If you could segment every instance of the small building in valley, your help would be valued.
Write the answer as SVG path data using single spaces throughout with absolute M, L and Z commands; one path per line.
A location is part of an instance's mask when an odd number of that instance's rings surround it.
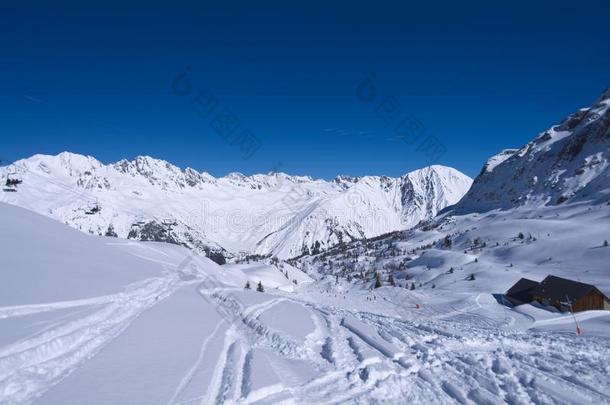
M 524 278 L 522 278 L 506 292 L 506 298 L 514 305 L 519 305 L 527 303 L 533 301 L 532 291 L 535 287 L 539 286 L 539 282 L 538 282 Z
M 513 305 L 518 305 L 535 301 L 545 305 L 552 305 L 562 311 L 569 311 L 578 312 L 588 310 L 610 310 L 610 299 L 602 293 L 599 289 L 592 285 L 555 276 L 549 275 L 540 283 L 528 279 L 522 278 L 506 292 L 506 297 Z

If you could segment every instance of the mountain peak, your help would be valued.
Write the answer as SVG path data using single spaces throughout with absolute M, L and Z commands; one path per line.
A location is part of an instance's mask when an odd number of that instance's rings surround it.
M 364 237 L 371 237 L 409 227 L 436 214 L 438 210 L 458 201 L 470 185 L 471 179 L 455 170 L 441 166 L 434 166 L 415 171 L 399 178 L 384 176 L 339 176 L 333 181 L 315 180 L 308 176 L 294 176 L 283 173 L 246 175 L 236 172 L 217 179 L 207 173 L 201 173 L 191 168 L 181 169 L 163 160 L 144 155 L 106 165 L 90 157 L 65 152 L 57 156 L 37 155 L 11 166 L 0 168 L 0 174 L 7 176 L 18 167 L 23 181 L 14 192 L 0 193 L 0 200 L 29 208 L 93 234 L 171 241 L 195 248 L 215 245 L 236 254 L 241 251 L 260 254 L 273 254 L 286 258 L 297 256 L 311 249 L 318 249 Z M 164 223 L 176 223 L 173 234 L 164 234 Z M 49 183 L 57 187 L 60 192 L 49 192 Z M 65 199 L 66 191 L 72 195 Z
M 541 133 L 533 140 L 517 150 L 506 150 L 490 159 L 475 180 L 471 189 L 455 208 L 459 212 L 487 211 L 493 209 L 506 209 L 526 205 L 540 206 L 561 204 L 572 201 L 588 200 L 597 203 L 607 203 L 610 190 L 610 87 L 589 107 L 580 109 L 549 129 Z

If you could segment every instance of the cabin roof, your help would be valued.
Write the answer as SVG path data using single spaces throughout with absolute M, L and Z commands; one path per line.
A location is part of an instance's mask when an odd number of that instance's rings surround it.
M 595 286 L 559 277 L 549 275 L 537 286 L 532 291 L 533 295 L 545 298 L 554 301 L 565 301 L 566 296 L 573 302 L 583 297 L 592 290 L 596 289 Z
M 539 285 L 539 283 L 535 281 L 525 278 L 521 278 L 518 282 L 513 285 L 506 293 L 507 296 L 516 297 L 516 298 L 520 295 L 524 293 L 530 292 L 533 288 Z

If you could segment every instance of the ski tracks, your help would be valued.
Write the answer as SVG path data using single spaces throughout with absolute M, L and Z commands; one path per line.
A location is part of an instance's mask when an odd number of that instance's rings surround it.
M 220 352 L 207 391 L 202 395 L 186 402 L 198 401 L 202 404 L 225 404 L 246 402 L 251 389 L 251 373 L 252 349 L 257 348 L 262 348 L 270 350 L 282 357 L 292 359 L 305 357 L 305 353 L 298 343 L 286 336 L 270 329 L 259 320 L 260 316 L 266 311 L 286 300 L 282 298 L 272 298 L 261 303 L 244 308 L 239 301 L 230 295 L 223 294 L 223 288 L 218 288 L 213 291 L 199 289 L 200 294 L 214 299 L 214 304 L 222 307 L 219 312 L 225 315 L 221 324 L 228 324 Z M 183 383 L 170 403 L 174 403 L 179 394 L 189 382 L 189 374 L 183 378 Z M 189 373 L 192 375 L 201 364 L 197 363 Z M 200 356 L 202 358 L 206 349 L 204 342 Z
M 271 296 L 263 302 L 246 307 L 226 289 L 203 290 L 198 288 L 200 294 L 222 309 L 223 318 L 202 342 L 198 356 L 180 381 L 168 403 L 193 403 L 210 404 L 271 402 L 278 398 L 300 403 L 332 404 L 337 403 L 393 403 L 416 402 L 469 404 L 502 402 L 515 404 L 548 403 L 608 404 L 610 400 L 607 360 L 610 356 L 607 339 L 590 337 L 575 339 L 568 335 L 504 330 L 480 317 L 441 319 L 437 316 L 412 320 L 318 304 L 283 296 Z M 13 316 L 75 306 L 92 307 L 85 317 L 65 321 L 30 338 L 0 349 L 0 398 L 7 403 L 29 403 L 67 375 L 124 330 L 140 313 L 171 293 L 180 280 L 173 278 L 159 278 L 136 284 L 122 294 L 90 300 L 25 307 L 0 308 L 0 315 Z M 306 361 L 317 371 L 316 376 L 294 386 L 284 382 L 252 390 L 252 363 L 254 350 L 264 350 L 289 361 Z M 261 319 L 262 314 L 284 301 L 301 305 L 310 312 L 315 329 L 301 342 L 265 324 Z M 462 309 L 462 315 L 471 315 Z
M 84 361 L 92 357 L 106 344 L 119 335 L 145 310 L 172 293 L 178 282 L 177 277 L 164 277 L 145 280 L 131 285 L 123 292 L 115 295 L 76 301 L 0 309 L 5 317 L 18 316 L 57 309 L 88 305 L 92 308 L 85 317 L 60 323 L 53 328 L 44 330 L 28 339 L 0 348 L 0 398 L 2 402 L 14 404 L 29 403 L 64 378 Z
M 323 366 L 319 377 L 290 391 L 303 403 L 333 403 L 402 402 L 406 401 L 448 403 L 495 403 L 502 402 L 518 404 L 539 403 L 547 404 L 560 403 L 610 403 L 610 379 L 598 376 L 608 376 L 609 370 L 606 364 L 610 354 L 606 339 L 589 337 L 585 339 L 553 334 L 509 331 L 496 328 L 494 322 L 463 322 L 419 319 L 415 322 L 363 312 L 357 312 L 300 302 L 313 310 L 323 321 L 323 336 L 317 337 L 320 342 L 318 355 Z

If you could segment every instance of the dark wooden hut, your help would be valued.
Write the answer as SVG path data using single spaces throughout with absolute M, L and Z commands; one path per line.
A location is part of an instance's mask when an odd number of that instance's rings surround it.
M 532 290 L 540 284 L 535 281 L 524 278 L 522 278 L 506 292 L 506 298 L 514 305 L 519 305 L 533 301 Z
M 610 310 L 610 299 L 602 293 L 599 289 L 592 285 L 559 277 L 555 276 L 549 275 L 540 283 L 523 278 L 521 279 L 507 291 L 506 298 L 515 305 L 536 301 L 543 304 L 552 305 L 560 310 L 578 312 L 588 310 Z

